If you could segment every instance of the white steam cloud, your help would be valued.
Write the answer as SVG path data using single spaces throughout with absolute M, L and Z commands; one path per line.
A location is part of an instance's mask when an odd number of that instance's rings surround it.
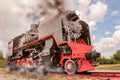
M 12 39 L 17 36 L 29 30 L 30 26 L 30 24 L 39 22 L 39 20 L 40 20 L 42 16 L 49 14 L 53 15 L 54 14 L 58 12 L 58 10 L 60 10 L 61 9 L 60 4 L 61 6 L 61 1 L 59 0 L 35 0 L 37 1 L 31 0 L 11 0 L 13 1 L 5 0 L 1 0 L 0 5 L 0 50 L 2 50 L 5 54 L 6 52 L 8 40 L 9 42 L 11 38 Z

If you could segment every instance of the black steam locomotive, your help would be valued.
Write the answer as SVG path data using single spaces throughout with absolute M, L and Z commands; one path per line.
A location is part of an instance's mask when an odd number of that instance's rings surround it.
M 20 70 L 22 69 L 32 71 L 36 71 L 41 73 L 53 71 L 53 72 L 60 71 L 64 72 L 64 71 L 69 74 L 73 74 L 77 72 L 82 72 L 94 69 L 97 58 L 100 57 L 100 53 L 97 52 L 93 50 L 93 46 L 91 45 L 91 41 L 90 36 L 89 27 L 87 23 L 79 19 L 78 12 L 79 11 L 67 11 L 61 14 L 57 14 L 54 16 L 52 16 L 46 20 L 37 24 L 33 24 L 31 25 L 31 29 L 26 33 L 16 37 L 13 39 L 8 43 L 8 52 L 9 56 L 7 62 L 7 68 L 8 66 L 9 70 L 14 69 Z

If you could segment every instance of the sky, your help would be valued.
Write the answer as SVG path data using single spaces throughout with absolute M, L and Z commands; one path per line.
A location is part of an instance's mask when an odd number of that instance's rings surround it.
M 80 12 L 80 19 L 85 21 L 90 25 L 92 43 L 95 49 L 103 55 L 101 56 L 109 57 L 113 55 L 116 51 L 116 50 L 120 50 L 120 15 L 119 17 L 120 11 L 120 5 L 119 7 L 120 0 L 64 0 L 65 9 L 68 10 L 68 9 L 75 10 L 79 10 Z M 8 53 L 6 52 L 7 48 L 7 44 L 10 40 L 16 36 L 20 35 L 20 34 L 24 33 L 30 29 L 30 24 L 35 23 L 35 22 L 41 20 L 38 18 L 42 15 L 39 14 L 45 10 L 47 10 L 49 13 L 49 9 L 43 8 L 42 9 L 40 5 L 44 5 L 43 4 L 42 0 L 6 0 L 1 0 L 0 5 L 0 51 L 1 49 L 4 53 Z M 50 11 L 52 11 L 51 8 Z M 49 0 L 51 1 L 53 0 Z M 43 0 L 44 1 L 46 0 Z

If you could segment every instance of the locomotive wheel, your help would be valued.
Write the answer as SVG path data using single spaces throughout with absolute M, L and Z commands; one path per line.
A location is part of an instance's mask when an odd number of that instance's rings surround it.
M 51 58 L 51 61 L 54 66 L 57 66 L 59 62 L 60 61 L 58 56 L 53 55 Z
M 75 74 L 77 70 L 77 68 L 76 63 L 72 60 L 67 60 L 65 63 L 64 67 L 67 74 Z

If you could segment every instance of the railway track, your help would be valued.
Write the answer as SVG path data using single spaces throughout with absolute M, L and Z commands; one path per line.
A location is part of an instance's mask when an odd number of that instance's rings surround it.
M 49 73 L 48 76 L 63 76 L 69 78 L 75 78 L 79 79 L 83 79 L 87 80 L 85 79 L 90 80 L 120 80 L 120 71 L 93 71 L 93 72 L 79 73 L 70 75 L 63 73 L 65 74 L 53 73 Z

